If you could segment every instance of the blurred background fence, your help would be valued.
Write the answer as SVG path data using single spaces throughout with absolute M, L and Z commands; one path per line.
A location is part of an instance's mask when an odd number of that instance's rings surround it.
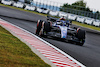
M 83 23 L 90 25 L 91 25 L 95 26 L 100 27 L 100 12 L 95 10 L 94 8 L 94 11 L 92 10 L 88 7 L 86 7 L 86 3 L 83 2 L 83 0 L 81 0 L 72 4 L 65 3 L 65 4 L 55 2 L 46 0 L 15 0 L 13 1 L 9 0 L 11 1 L 7 0 L 1 0 L 1 4 L 2 3 L 6 5 L 9 5 L 20 8 L 27 10 L 35 11 L 36 12 L 46 14 L 53 16 L 59 17 L 64 16 L 66 17 L 66 19 L 75 21 Z
M 89 9 L 88 8 L 85 8 L 80 6 L 75 6 L 75 5 L 74 6 L 70 6 L 70 8 L 69 7 L 64 7 L 62 9 L 63 3 L 53 2 L 53 1 L 48 1 L 48 0 L 33 0 L 33 1 L 30 1 L 30 4 L 40 8 L 46 8 L 46 9 L 49 9 L 54 11 L 63 11 L 67 13 L 75 14 L 75 15 L 85 16 L 85 17 L 90 17 L 90 18 L 99 19 L 100 20 L 100 13 L 97 11 L 97 12 L 89 11 Z M 78 9 L 75 9 L 75 8 L 78 8 Z M 79 9 L 79 10 L 78 10 Z M 94 10 L 95 10 L 95 9 Z

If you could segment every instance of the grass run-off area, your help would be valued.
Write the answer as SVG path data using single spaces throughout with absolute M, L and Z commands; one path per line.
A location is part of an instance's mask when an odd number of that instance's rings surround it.
M 31 51 L 31 50 L 26 44 L 22 42 L 17 38 L 11 34 L 3 28 L 0 26 L 0 67 L 49 67 L 51 66 L 47 64 L 42 60 L 35 54 Z
M 100 31 L 100 27 L 97 27 L 85 24 L 74 21 L 73 20 L 73 24 L 84 27 L 89 28 L 95 30 Z M 10 8 L 17 9 L 19 10 L 28 12 L 40 15 L 45 16 L 47 16 L 47 14 L 44 14 L 33 11 L 25 10 L 24 9 L 11 6 L 0 4 L 0 6 L 5 6 Z
M 80 26 L 91 29 L 95 30 L 100 31 L 100 27 L 97 27 L 85 24 L 79 22 L 73 21 L 72 23 L 76 25 Z

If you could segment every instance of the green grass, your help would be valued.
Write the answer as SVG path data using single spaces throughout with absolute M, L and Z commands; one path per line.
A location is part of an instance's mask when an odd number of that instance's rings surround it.
M 98 27 L 93 26 L 81 23 L 74 21 L 72 23 L 79 26 L 84 26 L 82 27 L 93 29 L 99 31 L 100 31 L 100 28 Z
M 18 39 L 12 35 L 10 33 L 0 26 L 0 67 L 49 67 L 51 66 L 47 64 L 42 60 L 34 53 L 33 53 L 29 47 Z
M 80 23 L 75 21 L 73 21 L 73 24 L 80 26 L 81 26 L 95 30 L 100 31 L 100 28 L 98 27 L 93 26 L 85 24 Z M 0 6 L 5 6 L 10 8 L 17 9 L 19 10 L 28 12 L 40 15 L 45 16 L 47 16 L 47 14 L 42 14 L 37 12 L 25 10 L 23 9 L 11 6 L 0 4 Z M 58 18 L 57 16 L 56 18 Z

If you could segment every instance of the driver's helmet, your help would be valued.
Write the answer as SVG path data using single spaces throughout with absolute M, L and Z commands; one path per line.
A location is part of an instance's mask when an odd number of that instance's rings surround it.
M 61 20 L 65 20 L 65 17 L 63 16 L 59 19 Z

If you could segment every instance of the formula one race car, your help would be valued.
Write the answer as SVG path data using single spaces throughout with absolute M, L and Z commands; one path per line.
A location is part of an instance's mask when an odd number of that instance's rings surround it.
M 47 21 L 38 20 L 37 24 L 36 35 L 38 35 L 43 36 L 41 35 L 48 37 L 49 36 L 50 37 L 59 38 L 63 39 L 68 42 L 68 41 L 72 41 L 76 43 L 78 45 L 82 46 L 85 42 L 85 31 L 80 29 L 81 28 L 74 28 L 76 27 L 72 28 L 69 26 L 72 24 L 71 21 L 67 20 L 57 20 L 50 18 L 48 19 L 47 17 Z

